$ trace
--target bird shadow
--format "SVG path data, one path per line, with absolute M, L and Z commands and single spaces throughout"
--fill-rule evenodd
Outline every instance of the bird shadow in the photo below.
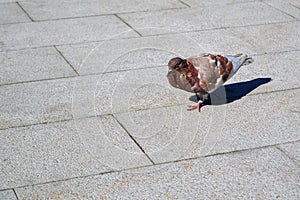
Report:
M 252 80 L 248 81 L 229 84 L 221 87 L 216 90 L 210 94 L 208 96 L 208 100 L 203 101 L 203 106 L 208 105 L 219 105 L 231 103 L 242 98 L 252 91 L 258 87 L 271 81 L 273 79 L 269 78 L 257 78 Z M 195 95 L 194 95 L 189 98 L 190 101 L 198 102 L 197 96 Z

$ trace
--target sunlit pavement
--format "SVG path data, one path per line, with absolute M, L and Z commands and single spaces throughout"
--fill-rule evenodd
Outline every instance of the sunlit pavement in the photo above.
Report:
M 300 1 L 296 0 L 204 0 L 156 0 L 152 1 L 110 0 L 20 0 L 0 0 L 0 148 L 0 199 L 191 199 L 300 199 L 300 193 L 300 147 L 300 55 Z M 200 111 L 186 111 L 187 105 L 193 104 L 194 95 L 171 87 L 166 77 L 168 60 L 176 56 L 186 57 L 196 55 L 202 52 L 226 54 L 245 53 L 253 57 L 254 63 L 243 67 L 224 87 L 211 96 L 211 105 L 204 106 Z

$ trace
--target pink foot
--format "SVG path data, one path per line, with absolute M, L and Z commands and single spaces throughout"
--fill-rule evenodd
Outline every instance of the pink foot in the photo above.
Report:
M 197 109 L 198 109 L 199 113 L 201 110 L 200 110 L 203 105 L 203 101 L 199 100 L 197 104 L 195 105 L 189 105 L 187 109 L 187 110 L 191 111 Z

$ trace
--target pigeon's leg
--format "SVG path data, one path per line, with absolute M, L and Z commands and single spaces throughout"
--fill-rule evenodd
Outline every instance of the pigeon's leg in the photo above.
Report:
M 198 109 L 199 113 L 201 111 L 201 107 L 203 106 L 205 101 L 208 100 L 208 94 L 202 95 L 200 95 L 196 93 L 197 100 L 198 100 L 197 104 L 193 105 L 189 105 L 187 109 L 187 110 L 191 111 L 192 110 Z
M 195 93 L 196 95 L 197 101 L 202 100 L 203 97 L 199 95 L 197 94 L 199 93 Z
M 202 100 L 205 101 L 209 99 L 208 96 L 208 94 L 206 94 L 202 96 Z
M 203 101 L 201 100 L 200 99 L 196 105 L 189 105 L 187 109 L 187 110 L 191 111 L 192 110 L 198 109 L 199 113 L 201 110 L 200 110 L 203 105 Z

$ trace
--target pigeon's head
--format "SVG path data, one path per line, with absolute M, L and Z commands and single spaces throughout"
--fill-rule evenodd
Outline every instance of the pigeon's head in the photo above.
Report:
M 188 67 L 186 60 L 179 57 L 174 57 L 176 58 L 172 58 L 168 63 L 169 70 L 172 71 L 176 70 L 177 71 L 181 71 L 183 69 Z
M 187 80 L 187 75 L 189 71 L 189 67 L 187 62 L 186 59 L 178 58 L 180 57 L 174 57 L 176 58 L 172 58 L 169 62 L 168 65 L 169 71 L 168 69 L 167 77 L 169 82 L 173 87 L 182 89 L 188 91 L 193 92 L 192 88 L 191 90 L 191 85 L 188 80 L 190 77 Z

